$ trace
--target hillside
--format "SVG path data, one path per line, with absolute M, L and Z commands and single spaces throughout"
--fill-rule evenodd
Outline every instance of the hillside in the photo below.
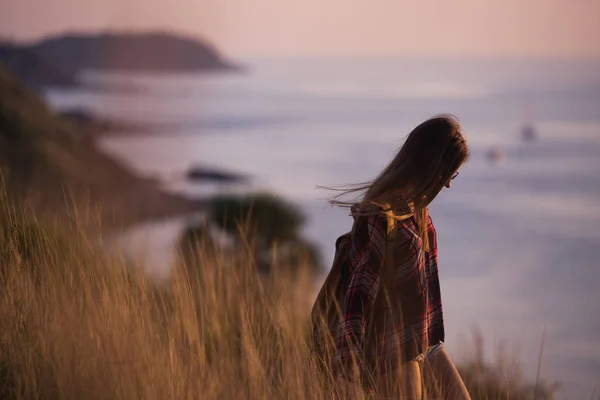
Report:
M 141 71 L 186 71 L 227 69 L 232 66 L 223 60 L 214 47 L 198 40 L 161 33 L 111 34 L 76 34 L 52 37 L 35 44 L 30 47 L 32 51 L 51 61 L 66 71 L 70 68 L 79 71 L 83 69 Z
M 49 37 L 37 42 L 26 44 L 0 43 L 0 61 L 28 84 L 35 87 L 44 86 L 70 86 L 76 81 L 79 73 L 87 69 L 108 71 L 165 72 L 224 71 L 238 68 L 223 58 L 215 47 L 203 41 L 182 36 L 164 33 L 149 32 L 147 33 L 102 33 L 68 34 Z
M 3 62 L 7 68 L 17 75 L 21 80 L 36 88 L 46 86 L 70 87 L 76 85 L 75 77 L 57 67 L 47 60 L 29 49 L 11 44 L 0 43 L 0 62 Z
M 89 208 L 93 214 L 99 216 L 103 224 L 129 224 L 142 220 L 166 217 L 198 210 L 201 204 L 178 196 L 166 193 L 158 189 L 153 182 L 136 177 L 129 170 L 97 150 L 92 139 L 65 120 L 52 113 L 41 99 L 24 87 L 4 66 L 0 65 L 0 171 L 9 197 L 21 203 L 26 200 L 38 213 L 53 216 L 66 217 L 74 211 L 70 210 L 74 204 L 82 211 Z

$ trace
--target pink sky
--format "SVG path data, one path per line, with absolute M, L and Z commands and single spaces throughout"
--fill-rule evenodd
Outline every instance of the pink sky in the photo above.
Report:
M 28 39 L 51 33 L 77 29 L 171 29 L 207 38 L 229 55 L 382 54 L 398 53 L 507 54 L 587 54 L 600 55 L 600 0 L 318 0 L 42 0 L 0 0 L 0 35 Z

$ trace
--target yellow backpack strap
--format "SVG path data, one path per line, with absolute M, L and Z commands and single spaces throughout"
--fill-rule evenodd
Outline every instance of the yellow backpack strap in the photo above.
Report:
M 387 222 L 387 239 L 388 245 L 393 243 L 395 239 L 396 233 L 396 221 L 397 221 L 392 211 L 391 210 L 386 212 Z
M 384 209 L 385 214 L 387 219 L 387 225 L 386 250 L 383 269 L 384 269 L 382 277 L 387 280 L 392 278 L 393 272 L 393 263 L 394 247 L 397 229 L 397 219 L 390 207 L 387 204 Z
M 388 246 L 394 243 L 396 234 L 396 221 L 403 219 L 397 217 L 393 212 L 391 208 L 388 204 L 384 204 L 384 214 L 387 219 L 387 240 Z
M 397 222 L 394 216 L 392 210 L 386 212 L 387 220 L 387 232 L 386 251 L 384 263 L 384 274 L 386 279 L 391 279 L 393 275 L 393 271 L 394 267 L 393 262 L 395 240 L 397 231 L 396 226 Z

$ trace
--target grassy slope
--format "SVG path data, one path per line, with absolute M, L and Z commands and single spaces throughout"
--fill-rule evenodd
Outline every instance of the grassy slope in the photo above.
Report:
M 158 288 L 145 275 L 130 268 L 121 261 L 109 258 L 93 250 L 84 236 L 72 231 L 65 236 L 16 213 L 0 209 L 0 385 L 0 399 L 331 399 L 331 387 L 316 371 L 307 351 L 308 321 L 302 311 L 307 306 L 301 301 L 310 289 L 311 275 L 302 273 L 291 276 L 277 271 L 265 278 L 259 278 L 247 254 L 241 254 L 233 260 L 201 251 L 198 255 L 204 260 L 202 269 L 180 268 L 171 281 Z M 476 357 L 461 370 L 475 399 L 514 400 L 532 399 L 532 386 L 525 384 L 514 365 L 502 362 L 493 366 L 485 365 Z M 553 398 L 540 390 L 537 400 Z
M 125 168 L 96 149 L 93 142 L 66 121 L 52 113 L 40 98 L 28 90 L 0 64 L 0 165 L 8 193 L 12 199 L 26 199 L 38 213 L 66 215 L 66 203 L 75 204 L 83 212 L 89 205 L 105 224 L 116 222 L 128 224 L 142 219 L 157 218 L 197 210 L 198 204 L 180 197 L 166 194 L 158 189 L 150 182 L 136 177 Z

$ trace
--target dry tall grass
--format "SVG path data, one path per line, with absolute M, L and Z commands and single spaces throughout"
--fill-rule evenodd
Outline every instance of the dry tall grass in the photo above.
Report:
M 267 277 L 259 277 L 245 256 L 232 261 L 219 254 L 205 255 L 202 269 L 179 268 L 170 283 L 159 287 L 139 270 L 122 259 L 112 258 L 98 251 L 76 227 L 64 232 L 13 212 L 4 211 L 0 231 L 0 399 L 314 399 L 331 398 L 331 390 L 310 364 L 307 343 L 308 320 L 295 309 L 299 305 L 296 294 L 312 291 L 310 276 L 302 272 L 292 275 L 275 271 Z M 532 398 L 512 395 L 500 384 L 493 394 L 474 398 L 507 399 Z
M 79 233 L 54 231 L 34 221 L 28 221 L 13 214 L 2 226 L 0 301 L 0 350 L 2 354 L 0 372 L 0 398 L 133 399 L 159 399 L 320 398 L 323 390 L 309 365 L 305 345 L 306 320 L 293 311 L 295 292 L 309 284 L 308 276 L 299 273 L 294 281 L 273 275 L 266 279 L 258 277 L 252 266 L 241 259 L 224 261 L 218 255 L 199 273 L 189 273 L 182 267 L 168 285 L 159 287 L 141 272 L 124 261 L 101 254 Z

